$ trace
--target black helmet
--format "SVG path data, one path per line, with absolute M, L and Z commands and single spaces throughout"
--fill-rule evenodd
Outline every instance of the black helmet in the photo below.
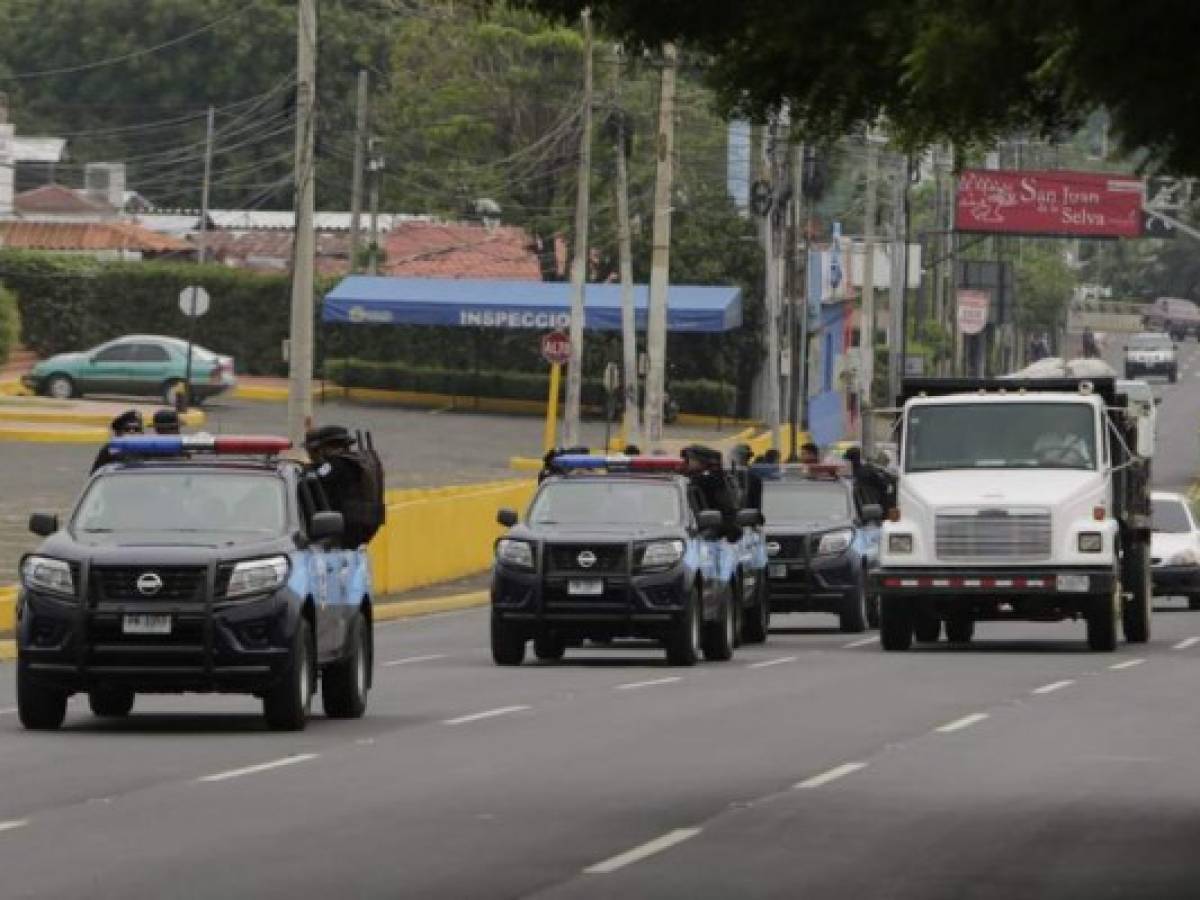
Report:
M 341 426 L 324 426 L 307 432 L 305 436 L 304 445 L 306 449 L 311 450 L 329 446 L 348 446 L 353 444 L 353 439 L 347 429 Z

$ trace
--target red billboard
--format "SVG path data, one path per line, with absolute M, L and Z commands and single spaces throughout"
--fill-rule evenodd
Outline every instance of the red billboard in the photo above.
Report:
M 1138 178 L 1104 173 L 1069 171 L 1022 171 L 970 169 L 962 172 L 958 180 L 955 223 L 956 230 L 967 232 L 1075 237 L 1139 237 L 1142 233 L 1143 182 Z

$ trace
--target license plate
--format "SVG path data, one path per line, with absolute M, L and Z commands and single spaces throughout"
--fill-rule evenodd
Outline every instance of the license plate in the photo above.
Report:
M 604 584 L 602 580 L 594 579 L 573 579 L 568 582 L 568 594 L 574 596 L 599 596 L 603 594 L 604 590 Z
M 123 617 L 123 634 L 150 635 L 166 635 L 172 632 L 172 621 L 169 615 L 154 614 L 142 615 L 130 614 Z
M 783 579 L 787 577 L 788 569 L 786 564 L 771 564 L 769 567 L 769 577 L 775 579 Z
M 1090 583 L 1089 576 L 1085 575 L 1059 575 L 1056 580 L 1056 584 L 1058 592 L 1071 593 L 1082 593 L 1089 591 Z

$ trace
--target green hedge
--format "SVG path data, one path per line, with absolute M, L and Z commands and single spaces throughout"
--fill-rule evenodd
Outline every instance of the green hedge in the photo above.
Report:
M 6 363 L 20 336 L 20 318 L 15 294 L 8 290 L 0 283 L 0 364 Z
M 327 376 L 338 386 L 443 394 L 466 397 L 480 397 L 543 401 L 548 396 L 548 372 L 486 371 L 479 372 L 423 367 L 412 367 L 402 363 L 386 363 L 355 359 L 330 359 L 326 367 Z M 669 387 L 681 411 L 714 415 L 731 415 L 735 400 L 735 391 L 732 386 L 715 381 L 697 380 L 674 382 Z M 599 407 L 605 402 L 602 379 L 585 377 L 582 387 L 582 400 L 585 405 Z

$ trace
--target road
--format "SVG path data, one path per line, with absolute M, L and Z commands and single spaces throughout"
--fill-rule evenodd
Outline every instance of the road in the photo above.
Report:
M 22 733 L 10 705 L 1 706 L 0 872 L 6 897 L 70 898 L 207 897 L 506 898 L 958 898 L 1079 897 L 1178 898 L 1196 896 L 1195 830 L 1200 814 L 1200 754 L 1196 754 L 1195 673 L 1200 662 L 1200 615 L 1167 600 L 1156 607 L 1152 642 L 1105 655 L 1085 652 L 1083 624 L 984 623 L 970 648 L 928 647 L 906 654 L 883 654 L 873 636 L 838 635 L 825 615 L 782 617 L 767 646 L 740 649 L 733 662 L 668 669 L 658 651 L 631 646 L 571 653 L 563 664 L 496 669 L 487 654 L 487 614 L 480 610 L 381 625 L 377 634 L 377 675 L 367 719 L 346 724 L 317 719 L 299 736 L 265 732 L 252 699 L 142 697 L 133 717 L 117 723 L 95 721 L 77 697 L 62 733 Z M 1195 467 L 1197 349 L 1189 343 L 1187 374 L 1164 392 L 1161 455 L 1154 470 L 1163 486 L 1184 487 Z M 0 696 L 13 697 L 13 667 L 0 665 Z

